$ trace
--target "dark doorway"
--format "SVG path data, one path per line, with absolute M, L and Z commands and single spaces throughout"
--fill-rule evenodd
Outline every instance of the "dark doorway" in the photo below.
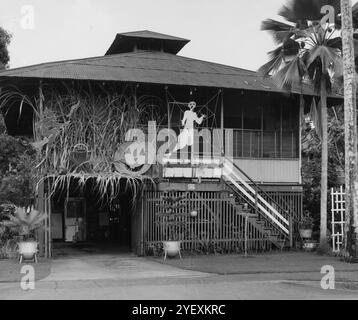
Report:
M 67 194 L 64 192 L 60 192 L 52 198 L 52 237 L 54 242 L 61 243 L 68 245 L 91 247 L 103 250 L 116 249 L 116 248 L 122 252 L 127 252 L 131 250 L 131 221 L 133 208 L 132 203 L 132 194 L 131 190 L 126 189 L 124 184 L 122 191 L 113 199 L 108 197 L 100 198 L 96 188 L 90 183 L 84 188 L 80 189 L 74 184 Z
M 109 224 L 108 229 L 109 233 L 108 237 L 110 242 L 119 244 L 125 246 L 130 246 L 131 238 L 131 212 L 132 210 L 131 199 L 129 195 L 125 193 L 123 193 L 116 199 L 111 202 L 108 207 L 109 215 Z

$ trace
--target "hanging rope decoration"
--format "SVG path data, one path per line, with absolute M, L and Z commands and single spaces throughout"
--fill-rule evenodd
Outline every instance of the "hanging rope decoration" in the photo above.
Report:
M 209 128 L 210 129 L 217 128 L 218 124 L 216 119 L 216 115 L 218 108 L 219 100 L 221 92 L 219 91 L 203 105 L 197 105 L 196 109 L 198 114 L 205 114 L 206 116 L 203 127 Z M 174 110 L 175 108 L 180 110 L 180 119 L 187 109 L 189 101 L 187 102 L 181 102 L 176 99 L 167 89 L 167 94 L 168 104 L 174 107 L 169 109 L 169 113 L 170 111 L 169 119 L 172 119 Z M 215 102 L 214 108 L 210 108 L 210 105 L 214 100 Z M 211 126 L 208 125 L 211 121 Z

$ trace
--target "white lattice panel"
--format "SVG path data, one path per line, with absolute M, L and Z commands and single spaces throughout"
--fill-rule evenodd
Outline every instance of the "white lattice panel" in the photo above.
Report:
M 333 252 L 339 252 L 344 245 L 344 241 L 345 213 L 345 191 L 342 186 L 338 189 L 332 189 L 331 192 L 332 206 L 331 210 L 332 218 L 332 240 Z

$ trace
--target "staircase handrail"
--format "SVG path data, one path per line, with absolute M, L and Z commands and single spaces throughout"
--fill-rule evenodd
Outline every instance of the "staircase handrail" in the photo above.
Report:
M 227 157 L 225 157 L 224 160 L 230 162 L 233 166 L 235 168 L 242 174 L 254 185 L 257 190 L 256 189 L 256 193 L 258 189 L 262 194 L 263 194 L 271 201 L 283 212 L 287 214 L 287 218 L 291 218 L 293 221 L 294 219 L 290 209 L 286 210 L 275 200 L 267 193 L 257 184 L 256 184 L 250 176 L 240 168 L 237 164 L 232 161 Z M 283 199 L 284 204 L 289 208 L 289 207 L 286 201 L 284 200 Z

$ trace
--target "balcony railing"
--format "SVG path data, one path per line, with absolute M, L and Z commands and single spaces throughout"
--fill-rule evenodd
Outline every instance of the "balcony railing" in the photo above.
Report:
M 233 154 L 234 158 L 251 158 L 284 159 L 295 159 L 299 158 L 298 149 L 298 132 L 292 131 L 267 131 L 255 130 L 233 129 Z
M 269 131 L 242 129 L 235 129 L 225 128 L 226 139 L 225 142 L 225 151 L 226 155 L 235 158 L 270 159 L 299 159 L 298 135 L 298 131 Z M 221 156 L 221 143 L 222 141 L 220 128 L 213 129 L 199 127 L 196 132 L 201 135 L 205 129 L 206 133 L 199 137 L 195 137 L 195 151 L 200 157 L 209 158 Z M 178 155 L 191 153 L 191 149 L 185 148 L 184 150 L 178 151 Z M 181 131 L 181 128 L 177 127 L 171 127 L 178 136 Z M 161 126 L 157 126 L 157 133 L 162 129 L 167 129 L 167 127 Z M 147 132 L 147 127 L 140 127 L 146 134 Z M 158 142 L 157 146 L 158 148 L 165 142 Z M 226 145 L 229 142 L 230 146 Z

